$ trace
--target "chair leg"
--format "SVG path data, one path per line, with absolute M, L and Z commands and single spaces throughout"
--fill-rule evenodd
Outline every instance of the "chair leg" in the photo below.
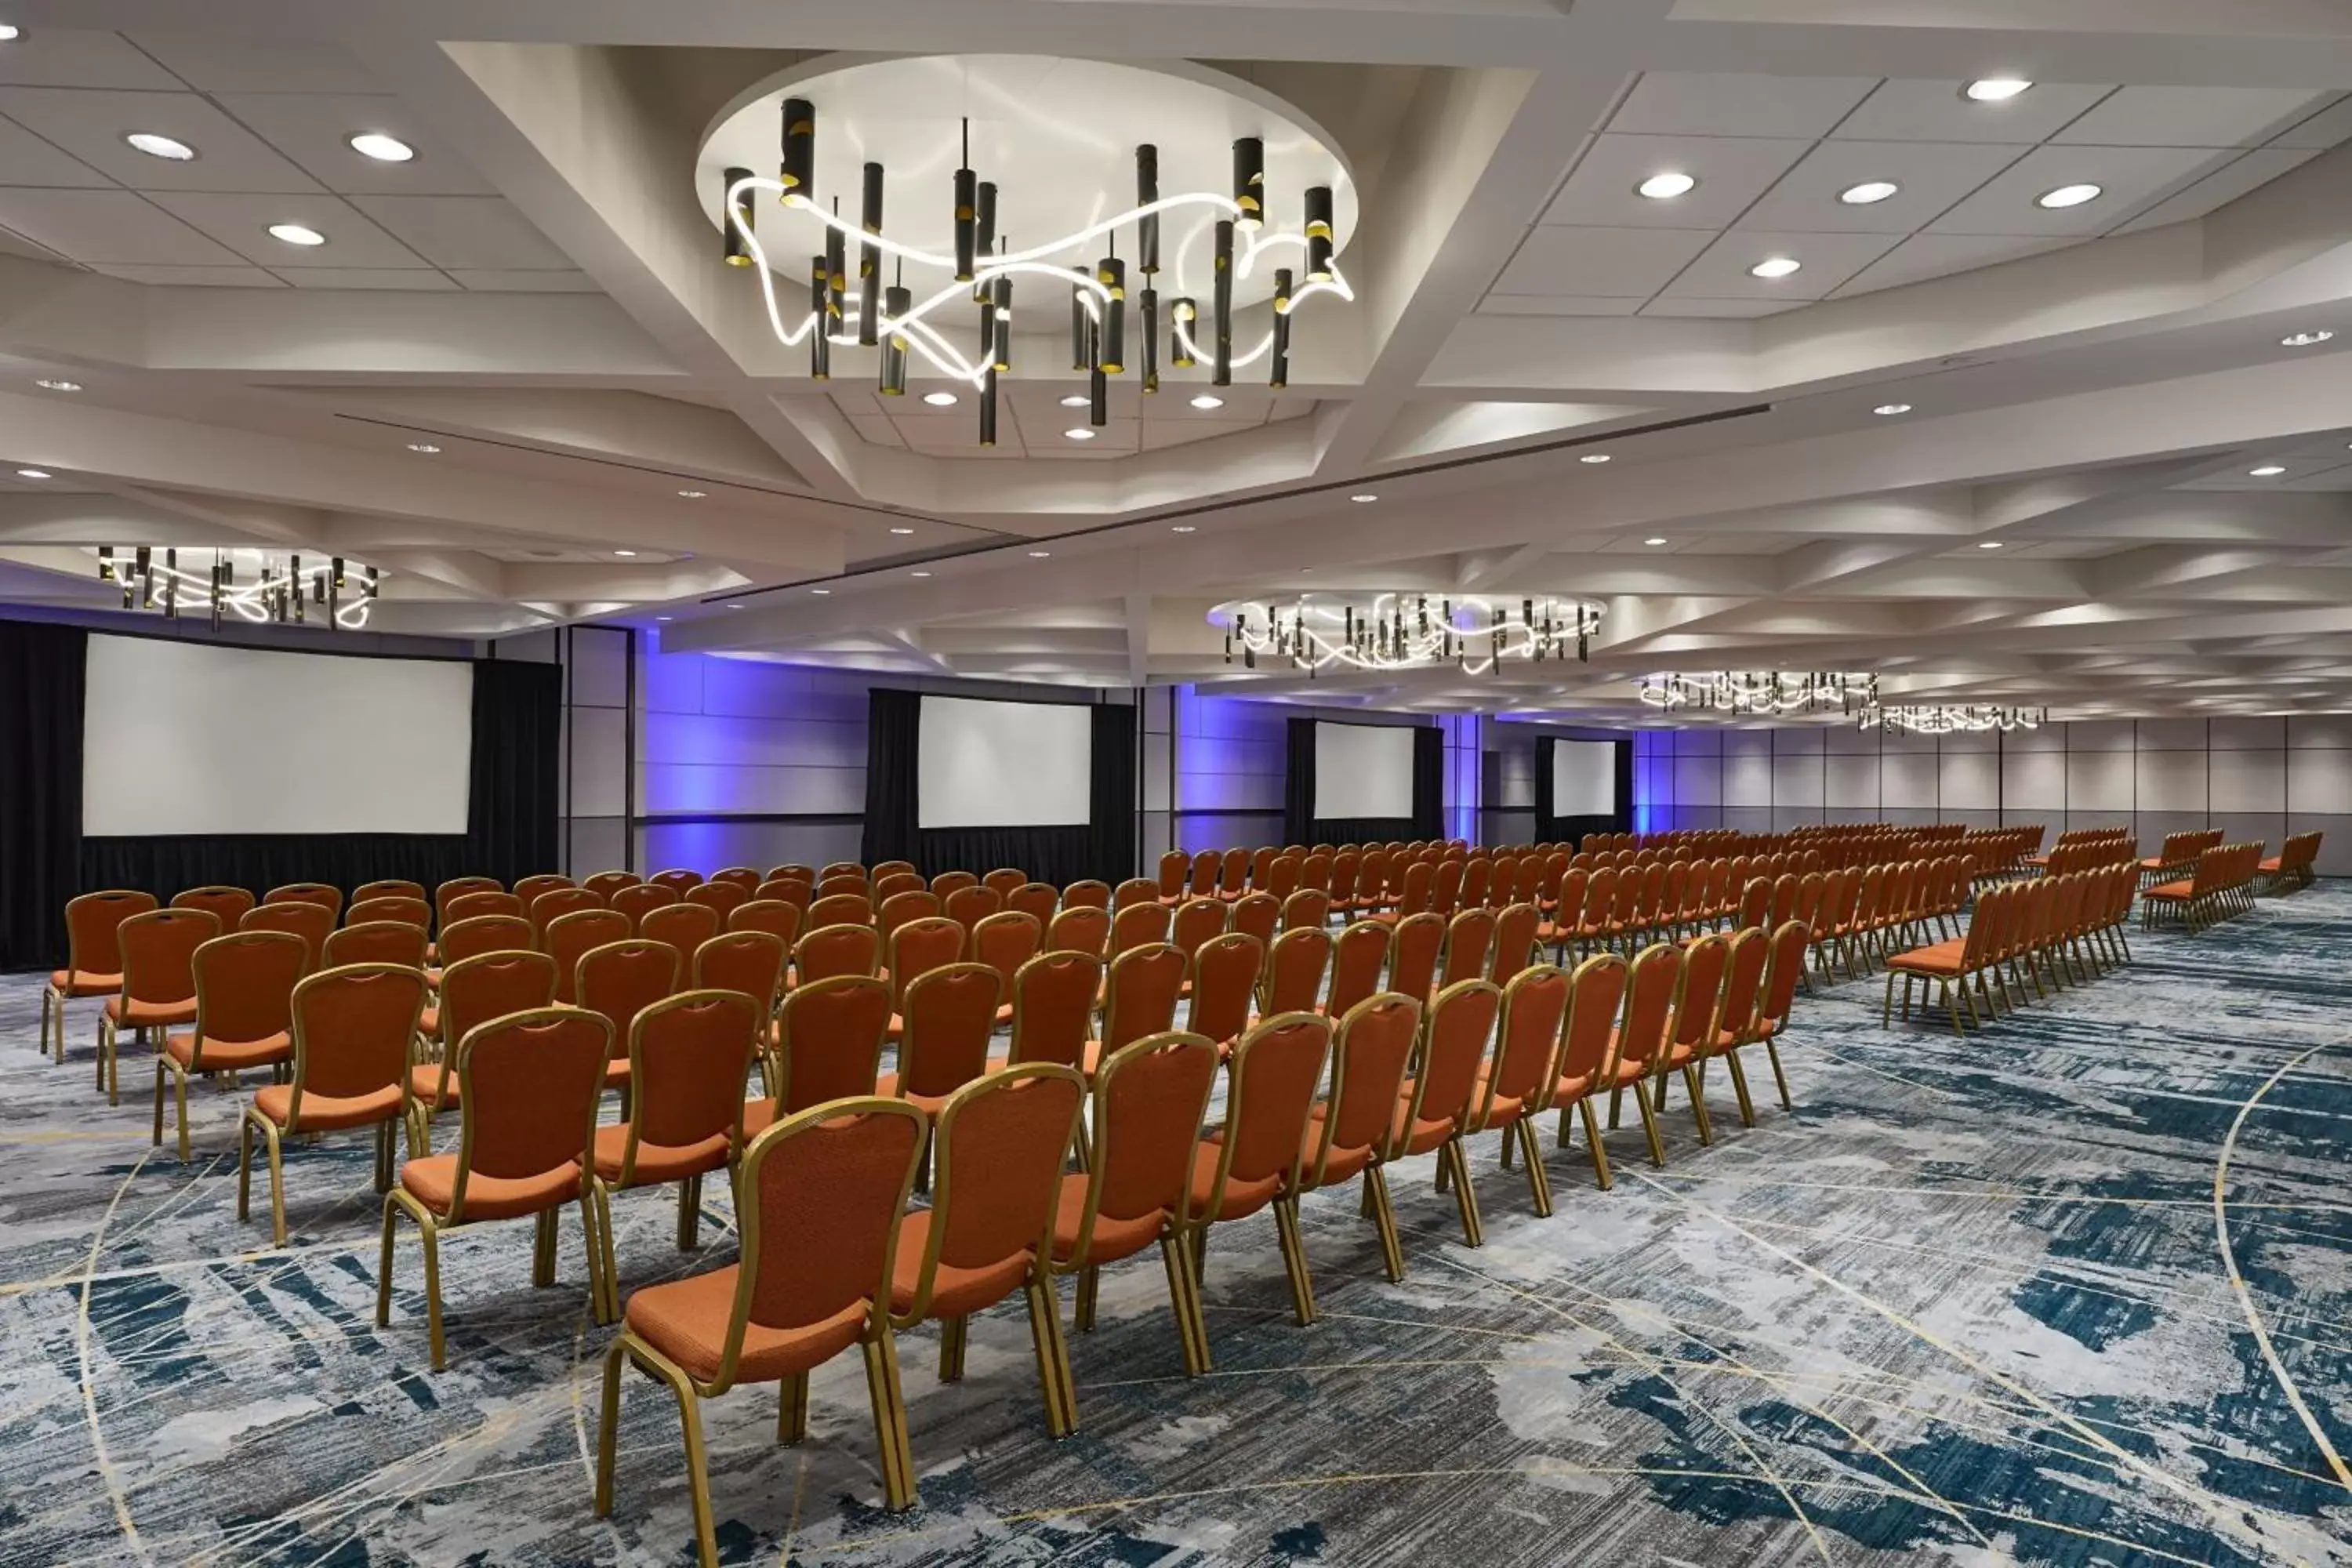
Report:
M 1655 1113 L 1637 1083 L 1634 1101 L 1641 1113 L 1654 1166 L 1663 1168 L 1666 1163 L 1664 1146 Z
M 1311 1280 L 1300 1230 L 1296 1196 L 1278 1197 L 1273 1205 L 1280 1247 L 1293 1299 L 1295 1321 L 1301 1327 L 1310 1326 L 1317 1317 Z
M 603 1212 L 593 1183 L 581 1190 L 579 1197 L 592 1321 L 607 1325 L 619 1318 L 620 1305 L 617 1286 L 607 1268 L 609 1237 L 602 1217 Z
M 261 1125 L 265 1139 L 269 1178 L 274 1246 L 282 1248 L 288 1245 L 288 1229 L 285 1213 L 281 1133 L 275 1123 L 263 1120 Z M 240 1171 L 240 1218 L 244 1217 L 242 1200 L 245 1174 Z M 240 1129 L 242 1145 L 246 1130 L 252 1123 L 248 1121 Z
M 941 1384 L 959 1382 L 963 1376 L 968 1331 L 968 1317 L 958 1316 L 940 1320 L 940 1343 L 938 1378 Z
M 1058 1302 L 1051 1275 L 1041 1269 L 1034 1271 L 1025 1289 L 1049 1435 L 1056 1438 L 1066 1437 L 1076 1429 L 1077 1421 L 1073 1379 L 1058 1315 Z
M 780 1445 L 793 1446 L 806 1438 L 809 1401 L 809 1374 L 804 1371 L 780 1378 L 779 1410 L 777 1426 L 777 1439 Z
M 600 1321 L 609 1323 L 618 1320 L 621 1312 L 616 1250 L 611 1212 L 611 1192 L 601 1177 L 592 1176 L 588 1194 L 593 1204 L 594 1237 L 593 1250 L 601 1256 L 601 1298 L 596 1310 Z
M 916 1500 L 911 1453 L 907 1431 L 905 1409 L 893 1332 L 886 1323 L 877 1332 L 862 1342 L 878 1442 L 882 1451 L 882 1466 L 887 1505 L 892 1511 L 903 1511 L 913 1507 Z
M 1514 1136 L 1518 1141 L 1525 1155 L 1533 1209 L 1538 1217 L 1550 1217 L 1553 1208 L 1547 1173 L 1544 1168 L 1532 1116 L 1522 1115 L 1505 1135 L 1505 1146 L 1507 1150 Z
M 376 1159 L 374 1176 L 374 1189 L 380 1195 L 390 1191 L 394 1179 L 395 1160 L 395 1135 L 394 1122 L 388 1120 L 377 1123 L 375 1128 Z
M 1589 1098 L 1580 1098 L 1576 1104 L 1585 1129 L 1588 1150 L 1594 1168 L 1596 1185 L 1604 1192 L 1613 1187 L 1613 1180 L 1596 1114 Z M 1562 1111 L 1561 1125 L 1564 1143 L 1567 1128 L 1566 1112 Z
M 1080 1332 L 1092 1332 L 1095 1323 L 1100 1269 L 1090 1264 L 1080 1271 L 1074 1307 L 1074 1323 Z
M 1703 1147 L 1712 1144 L 1711 1125 L 1704 1097 L 1699 1064 L 1694 1063 L 1684 1067 L 1683 1075 Z
M 161 1148 L 165 1106 L 167 1061 L 159 1056 L 155 1065 L 155 1077 L 152 1146 Z
M 1732 1081 L 1743 1125 L 1752 1128 L 1757 1125 L 1750 1092 L 1745 1078 L 1744 1067 L 1738 1055 L 1738 1048 L 1735 1047 L 1723 1054 Z
M 1784 1110 L 1793 1111 L 1793 1103 L 1781 1061 L 1778 1055 L 1776 1040 L 1769 1037 L 1762 1042 L 1765 1046 Z
M 699 1173 L 679 1183 L 677 1242 L 680 1251 L 693 1251 L 698 1242 L 702 1179 Z
M 1381 1249 L 1384 1269 L 1391 1283 L 1402 1282 L 1405 1276 L 1405 1266 L 1382 1165 L 1376 1163 L 1366 1168 L 1363 1178 L 1367 1205 L 1374 1221 Z
M 557 1210 L 541 1209 L 535 1217 L 535 1232 L 532 1281 L 533 1288 L 551 1288 L 556 1281 Z
M 691 1506 L 701 1568 L 718 1568 L 719 1559 L 715 1537 L 698 1398 L 683 1371 L 646 1349 L 632 1349 L 633 1359 L 669 1385 L 678 1404 L 688 1465 Z M 616 1351 L 630 1342 L 616 1342 Z
M 1210 1370 L 1213 1364 L 1206 1339 L 1204 1321 L 1197 1316 L 1199 1305 L 1197 1275 L 1193 1271 L 1192 1247 L 1186 1234 L 1171 1232 L 1161 1238 L 1163 1262 L 1170 1280 L 1171 1305 L 1178 1321 L 1187 1376 L 1198 1376 Z
M 625 1335 L 615 1339 L 604 1355 L 594 1490 L 593 1510 L 595 1517 L 604 1518 L 611 1515 L 616 1456 L 622 1364 L 629 1352 L 631 1341 Z
M 1475 1194 L 1471 1183 L 1466 1156 L 1458 1136 L 1442 1146 L 1439 1156 L 1442 1164 L 1450 1165 L 1453 1170 L 1457 1207 L 1466 1245 L 1475 1247 L 1483 1247 L 1483 1229 Z

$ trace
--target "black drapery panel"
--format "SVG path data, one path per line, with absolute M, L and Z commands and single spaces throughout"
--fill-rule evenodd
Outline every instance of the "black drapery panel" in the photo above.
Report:
M 1285 843 L 1315 844 L 1319 831 L 1338 824 L 1318 826 L 1313 817 L 1317 778 L 1315 735 L 1317 720 L 1294 715 L 1287 720 L 1284 815 Z M 1360 838 L 1341 837 L 1328 842 L 1361 842 Z M 1382 840 L 1393 835 L 1381 834 Z
M 80 817 L 87 633 L 79 627 L 27 622 L 0 622 L 0 970 L 54 967 L 66 962 L 62 906 L 75 894 Z
M 1613 741 L 1616 811 L 1611 814 L 1556 817 L 1551 751 L 1559 737 L 1543 736 L 1538 739 L 1535 773 L 1536 838 L 1542 842 L 1580 842 L 1586 834 L 1603 832 L 1619 833 L 1630 831 L 1633 820 L 1633 743 L 1628 737 Z
M 1413 838 L 1434 839 L 1444 836 L 1444 731 L 1434 724 L 1415 730 L 1413 751 Z
M 898 858 L 912 861 L 927 877 L 949 869 L 1018 868 L 1034 879 L 1063 884 L 1093 877 L 1115 883 L 1135 873 L 1135 709 L 1120 704 L 1091 704 L 1089 824 L 1058 826 L 987 826 L 929 829 L 919 827 L 919 770 L 921 693 L 877 688 L 870 691 L 866 804 L 860 853 L 867 865 Z
M 489 659 L 474 664 L 468 829 L 464 847 L 468 864 L 458 874 L 489 875 L 510 886 L 519 877 L 553 871 L 559 863 L 559 816 L 564 673 L 557 664 Z
M 1315 719 L 1293 717 L 1287 721 L 1285 801 L 1285 842 L 1315 847 L 1437 838 L 1443 831 L 1444 736 L 1436 727 L 1416 727 L 1413 735 L 1412 816 L 1402 817 L 1351 818 L 1318 817 L 1314 815 L 1317 777 Z

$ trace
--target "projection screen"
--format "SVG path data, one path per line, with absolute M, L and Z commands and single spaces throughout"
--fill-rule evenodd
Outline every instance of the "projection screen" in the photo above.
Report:
M 1088 705 L 971 700 L 926 695 L 921 700 L 918 745 L 918 826 L 924 828 L 1087 826 L 1091 817 L 1092 713 Z
M 373 658 L 260 650 L 177 640 L 92 635 L 88 645 L 82 823 L 85 836 L 376 834 L 462 835 L 467 830 L 473 672 L 468 661 Z
M 1413 816 L 1413 728 L 1400 726 L 1366 726 L 1318 721 L 1316 726 L 1316 762 L 1314 816 L 1320 819 L 1408 818 Z
M 1552 745 L 1553 816 L 1559 817 L 1613 816 L 1618 810 L 1616 742 L 1554 739 Z

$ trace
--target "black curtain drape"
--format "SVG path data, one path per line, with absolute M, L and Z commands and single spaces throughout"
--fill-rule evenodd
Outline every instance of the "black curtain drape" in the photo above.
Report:
M 1611 814 L 1555 816 L 1552 746 L 1562 737 L 1540 736 L 1538 742 L 1535 770 L 1535 837 L 1538 842 L 1580 842 L 1585 835 L 1600 832 L 1621 833 L 1631 831 L 1633 817 L 1634 759 L 1633 740 L 1622 737 L 1613 740 L 1616 811 Z
M 1444 837 L 1444 756 L 1443 730 L 1433 724 L 1417 729 L 1414 735 L 1412 799 L 1413 803 L 1412 838 L 1433 839 Z
M 1415 727 L 1413 734 L 1412 781 L 1412 815 L 1408 817 L 1350 818 L 1316 817 L 1313 811 L 1317 782 L 1315 719 L 1293 716 L 1287 721 L 1284 819 L 1286 842 L 1311 847 L 1436 838 L 1442 836 L 1444 822 L 1444 734 L 1436 726 Z
M 510 886 L 520 877 L 553 871 L 560 862 L 559 827 L 563 710 L 563 670 L 555 664 L 492 659 L 474 663 L 471 768 L 465 868 L 456 875 L 489 875 Z
M 80 627 L 28 622 L 0 622 L 0 970 L 54 967 L 65 962 L 62 907 L 77 891 L 76 858 L 79 841 L 87 633 Z
M 1317 842 L 1318 826 L 1312 815 L 1317 780 L 1315 736 L 1316 720 L 1294 715 L 1287 719 L 1284 810 L 1284 837 L 1286 844 L 1312 844 Z M 1360 842 L 1360 839 L 1340 838 L 1330 842 Z M 1383 833 L 1378 836 L 1384 841 L 1392 835 Z
M 919 770 L 921 693 L 877 688 L 869 692 L 866 798 L 860 854 L 867 865 L 899 858 L 912 861 L 927 877 L 947 869 L 1018 868 L 1035 880 L 1063 884 L 1093 877 L 1114 883 L 1135 874 L 1136 810 L 1135 710 L 1131 705 L 1099 703 L 1090 705 L 1089 824 L 1061 826 L 986 826 L 931 829 L 919 827 Z

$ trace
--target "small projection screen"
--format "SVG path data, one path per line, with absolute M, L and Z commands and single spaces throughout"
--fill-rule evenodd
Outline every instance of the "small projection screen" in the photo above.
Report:
M 1316 765 L 1313 816 L 1318 819 L 1399 819 L 1413 817 L 1414 728 L 1402 726 L 1369 726 L 1318 721 L 1315 734 Z
M 1556 818 L 1614 816 L 1620 809 L 1617 790 L 1617 742 L 1609 741 L 1555 740 L 1551 742 L 1552 812 Z
M 88 837 L 352 834 L 465 835 L 468 826 L 474 672 L 470 661 L 357 657 L 262 650 L 171 639 L 92 635 L 88 641 L 81 830 Z
M 918 757 L 918 826 L 923 829 L 984 827 L 1086 826 L 1091 820 L 1093 709 L 1086 704 L 982 700 L 926 695 L 921 698 Z

